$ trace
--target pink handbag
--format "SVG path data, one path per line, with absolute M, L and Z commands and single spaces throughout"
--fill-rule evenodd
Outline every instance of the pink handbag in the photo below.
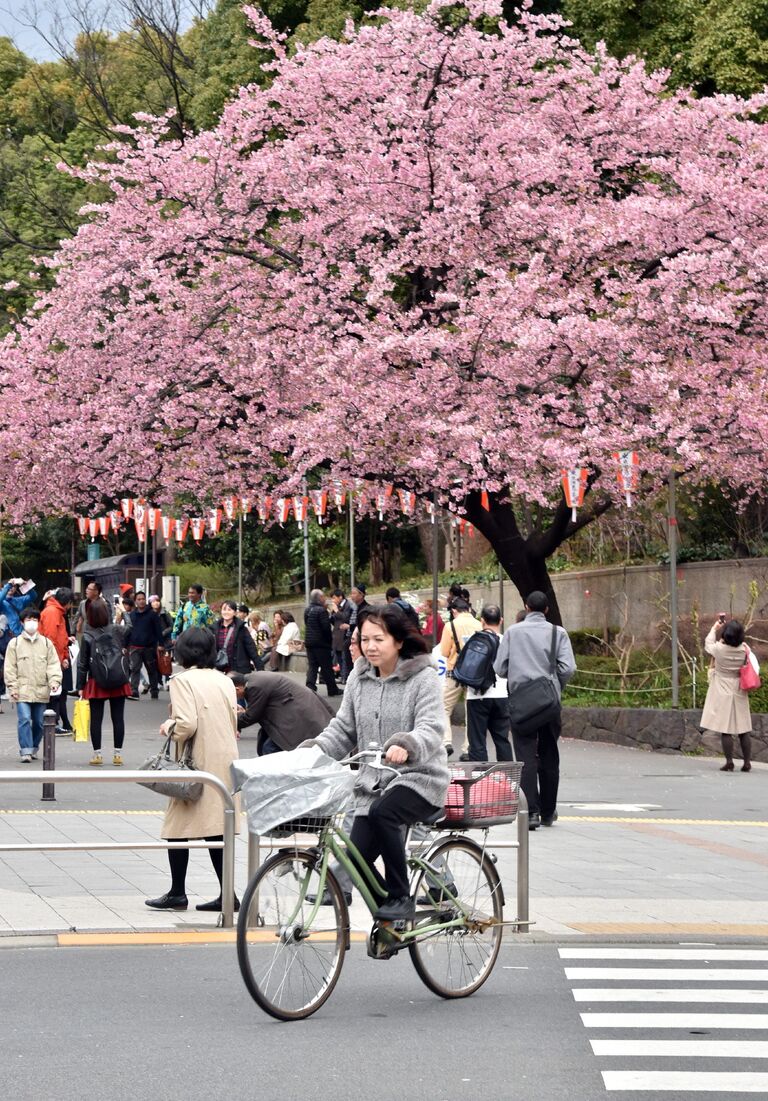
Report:
M 746 692 L 751 692 L 761 688 L 761 679 L 751 663 L 749 647 L 745 647 L 745 659 L 744 663 L 740 669 L 740 688 Z

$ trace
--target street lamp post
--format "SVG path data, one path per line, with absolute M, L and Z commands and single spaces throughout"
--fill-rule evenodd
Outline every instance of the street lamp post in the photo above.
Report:
M 677 536 L 678 532 L 676 510 L 676 479 L 674 468 L 669 473 L 668 486 L 668 537 L 669 559 L 669 599 L 671 638 L 671 672 L 672 706 L 676 709 L 679 705 L 679 671 L 678 638 L 678 593 L 677 570 Z

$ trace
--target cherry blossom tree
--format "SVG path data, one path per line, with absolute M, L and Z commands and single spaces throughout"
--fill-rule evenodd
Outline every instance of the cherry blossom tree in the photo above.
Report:
M 15 515 L 139 492 L 161 501 L 296 489 L 305 475 L 389 481 L 466 515 L 488 539 L 521 593 L 549 586 L 545 560 L 566 539 L 617 501 L 614 450 L 637 449 L 648 491 L 675 469 L 699 483 L 724 480 L 750 494 L 764 489 L 768 408 L 765 364 L 768 257 L 768 138 L 760 120 L 768 97 L 696 99 L 635 62 L 583 51 L 557 19 L 525 15 L 513 28 L 502 21 L 495 0 L 435 1 L 423 14 L 389 10 L 339 43 L 324 39 L 291 56 L 259 12 L 250 11 L 259 48 L 272 50 L 272 86 L 240 88 L 215 129 L 179 142 L 168 135 L 165 120 L 149 119 L 84 175 L 108 187 L 111 196 L 55 257 L 56 284 L 4 344 L 0 367 L 10 428 L 0 438 L 4 496 Z M 591 490 L 575 523 L 559 491 L 561 469 L 586 466 Z M 45 431 L 31 431 L 30 400 L 37 411 Z

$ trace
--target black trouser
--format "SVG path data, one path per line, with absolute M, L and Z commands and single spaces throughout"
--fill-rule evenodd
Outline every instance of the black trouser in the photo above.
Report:
M 433 814 L 437 808 L 428 802 L 413 789 L 397 784 L 381 796 L 371 807 L 367 816 L 355 817 L 350 837 L 364 859 L 371 867 L 378 856 L 384 857 L 385 875 L 383 879 L 374 868 L 375 876 L 393 899 L 409 895 L 408 874 L 403 831 L 401 827 L 412 825 Z
M 109 698 L 110 713 L 113 729 L 113 744 L 116 751 L 121 749 L 123 745 L 125 732 L 124 720 L 125 702 L 126 696 Z M 102 725 L 106 700 L 102 699 L 90 699 L 90 732 L 93 749 L 97 752 L 101 750 L 102 742 Z
M 495 746 L 497 761 L 513 761 L 513 754 L 510 739 L 510 725 L 508 695 L 502 698 L 474 698 L 466 700 L 467 724 L 467 733 L 469 749 L 468 755 L 471 761 L 488 761 L 486 741 L 486 732 L 490 732 Z
M 351 672 L 353 663 L 349 646 L 345 645 L 341 651 L 341 682 L 345 684 Z
M 186 896 L 186 877 L 189 859 L 189 849 L 168 849 L 168 856 L 172 879 L 172 885 L 169 893 L 174 896 Z M 208 849 L 210 858 L 219 882 L 219 893 L 221 896 L 223 863 L 223 849 Z M 223 841 L 223 834 L 204 838 L 207 842 Z
M 561 721 L 559 717 L 531 734 L 521 735 L 512 730 L 513 743 L 516 757 L 523 764 L 521 786 L 528 802 L 529 813 L 539 813 L 542 818 L 548 818 L 555 814 L 559 781 L 559 756 L 558 741 L 561 730 Z
M 150 686 L 150 692 L 153 698 L 158 697 L 158 676 L 156 647 L 152 646 L 134 647 L 129 648 L 130 666 L 130 677 L 132 694 L 135 696 L 139 694 L 139 684 L 142 663 L 146 668 Z
M 306 686 L 316 692 L 316 683 L 318 668 L 329 695 L 335 695 L 339 690 L 336 684 L 332 663 L 332 652 L 329 646 L 305 646 L 307 661 Z

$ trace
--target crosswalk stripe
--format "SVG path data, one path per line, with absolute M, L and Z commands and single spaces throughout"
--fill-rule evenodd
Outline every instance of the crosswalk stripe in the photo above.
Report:
M 644 988 L 595 988 L 585 987 L 573 989 L 574 1000 L 578 1002 L 648 1002 L 699 1003 L 768 1004 L 768 990 L 687 988 L 658 989 Z
M 627 960 L 634 960 L 676 961 L 681 960 L 723 962 L 750 961 L 755 962 L 768 961 L 768 950 L 751 949 L 685 948 L 628 948 L 559 948 L 560 959 Z
M 695 1028 L 750 1029 L 761 1030 L 768 1029 L 768 1014 L 712 1013 L 687 1012 L 682 1013 L 585 1013 L 579 1014 L 586 1028 L 645 1028 L 650 1029 L 671 1028 L 688 1029 Z
M 689 969 L 675 968 L 667 969 L 663 968 L 579 967 L 565 967 L 565 975 L 570 980 L 610 980 L 668 982 L 750 982 L 764 981 L 768 979 L 768 969 L 695 968 Z
M 701 1072 L 667 1071 L 603 1071 L 602 1075 L 606 1091 L 679 1091 L 725 1093 L 753 1093 L 768 1094 L 768 1074 L 753 1072 Z
M 621 1040 L 602 1039 L 589 1041 L 595 1056 L 626 1057 L 677 1057 L 716 1058 L 768 1059 L 768 1041 L 753 1041 L 735 1040 L 731 1041 L 713 1040 Z

